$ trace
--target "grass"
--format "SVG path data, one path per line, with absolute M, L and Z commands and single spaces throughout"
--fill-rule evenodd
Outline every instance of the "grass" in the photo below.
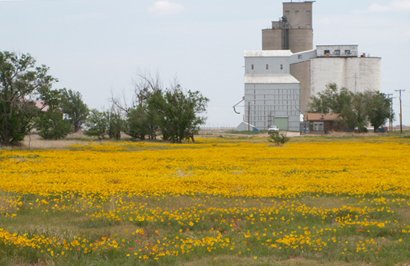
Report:
M 15 218 L 0 217 L 1 226 L 12 232 L 29 232 L 33 235 L 41 235 L 62 239 L 74 239 L 78 234 L 94 242 L 104 236 L 126 242 L 125 247 L 119 250 L 110 250 L 93 254 L 83 254 L 71 250 L 68 256 L 54 258 L 48 254 L 26 249 L 17 249 L 12 246 L 2 246 L 0 251 L 1 265 L 118 265 L 153 264 L 149 260 L 145 262 L 125 256 L 137 238 L 144 242 L 139 248 L 162 239 L 165 235 L 169 240 L 177 236 L 198 238 L 208 235 L 213 231 L 220 232 L 230 238 L 230 245 L 211 252 L 198 248 L 182 257 L 170 257 L 154 263 L 164 265 L 308 265 L 322 264 L 333 265 L 358 264 L 367 263 L 383 265 L 402 262 L 409 259 L 410 237 L 401 233 L 402 228 L 401 224 L 407 222 L 410 215 L 410 207 L 404 203 L 409 199 L 404 198 L 398 199 L 392 198 L 382 203 L 376 198 L 328 197 L 308 196 L 285 200 L 276 199 L 199 197 L 168 197 L 154 198 L 125 198 L 128 202 L 121 204 L 116 200 L 78 212 L 72 210 L 62 211 L 69 203 L 58 203 L 60 207 L 50 211 L 49 205 L 37 205 L 38 197 L 28 197 Z M 108 217 L 92 218 L 94 212 L 117 210 L 119 214 L 128 215 L 121 208 L 129 204 L 145 206 L 137 212 L 146 215 L 159 209 L 162 213 L 180 211 L 185 215 L 199 218 L 200 222 L 192 226 L 158 215 L 164 219 L 141 222 L 117 221 Z M 310 235 L 310 239 L 337 239 L 336 243 L 328 242 L 328 247 L 313 246 L 305 245 L 300 241 L 278 250 L 267 247 L 265 243 L 273 243 L 268 239 L 278 239 L 291 234 L 303 236 Z M 336 220 L 343 217 L 355 217 L 353 221 L 364 221 L 386 223 L 386 221 L 397 221 L 380 228 L 376 226 L 365 226 L 360 224 L 341 226 Z M 325 216 L 315 213 L 314 209 L 321 210 L 335 210 Z M 367 252 L 356 252 L 358 243 L 362 243 Z M 143 229 L 144 233 L 140 235 L 133 234 L 138 229 Z M 75 201 L 70 204 L 82 205 Z M 201 208 L 209 211 L 201 213 Z M 365 240 L 375 240 L 374 244 Z M 371 210 L 366 213 L 362 210 Z
M 123 192 L 105 195 L 84 190 L 80 187 L 75 193 L 60 194 L 12 192 L 0 189 L 0 265 L 384 265 L 407 264 L 410 260 L 410 194 L 381 191 L 377 193 L 355 194 L 304 193 L 279 197 L 271 197 L 215 195 L 206 192 L 189 194 L 134 195 Z M 308 147 L 318 147 L 312 154 L 306 157 L 286 157 L 287 148 L 266 147 L 272 154 L 279 153 L 272 157 L 245 157 L 246 165 L 226 164 L 216 160 L 214 165 L 206 164 L 183 168 L 179 165 L 175 165 L 174 179 L 180 180 L 180 185 L 203 181 L 190 178 L 196 170 L 232 173 L 233 180 L 247 171 L 254 170 L 254 179 L 264 178 L 257 167 L 251 169 L 251 165 L 283 164 L 290 167 L 282 172 L 272 171 L 271 175 L 290 180 L 306 176 L 326 181 L 337 175 L 363 173 L 360 165 L 363 161 L 335 164 L 340 160 L 336 152 L 330 156 L 318 149 L 331 141 L 333 149 L 344 149 L 347 142 L 351 146 L 358 161 L 360 157 L 377 158 L 385 151 L 374 153 L 358 145 L 365 143 L 367 147 L 377 147 L 378 143 L 388 143 L 392 142 L 409 145 L 408 139 L 389 136 L 385 137 L 358 138 L 306 137 L 292 139 L 292 146 L 298 147 L 299 143 L 308 143 Z M 221 151 L 235 147 L 244 139 L 224 139 L 216 141 L 199 139 L 197 144 L 176 145 L 155 143 L 148 145 L 117 142 L 114 150 L 104 144 L 81 145 L 65 148 L 74 156 L 80 156 L 81 151 L 91 151 L 100 157 L 112 154 L 109 162 L 114 162 L 121 153 L 161 153 L 172 150 L 184 154 L 188 151 L 200 152 L 209 148 L 214 156 L 222 156 L 214 151 L 215 146 Z M 19 178 L 31 178 L 36 169 L 33 163 L 45 160 L 44 154 L 40 152 L 0 155 L 0 163 L 30 164 Z M 127 179 L 118 177 L 115 168 L 107 168 L 108 174 L 105 186 L 122 186 Z M 261 137 L 249 140 L 261 149 Z M 58 151 L 57 158 L 63 160 L 62 151 Z M 53 179 L 45 179 L 48 185 L 53 185 Z M 168 157 L 162 157 L 170 163 L 176 163 Z M 218 186 L 218 178 L 214 178 L 213 186 Z M 406 165 L 402 165 L 402 172 L 406 171 Z M 133 168 L 128 163 L 125 167 Z M 407 178 L 404 172 L 403 181 Z

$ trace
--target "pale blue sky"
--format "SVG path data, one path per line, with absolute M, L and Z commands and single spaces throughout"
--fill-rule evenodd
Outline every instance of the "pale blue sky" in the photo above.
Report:
M 261 29 L 269 26 L 271 20 L 277 20 L 281 15 L 282 5 L 280 0 L 210 0 L 206 1 L 192 0 L 138 0 L 122 0 L 113 1 L 103 0 L 0 0 L 0 49 L 23 53 L 29 53 L 37 59 L 38 63 L 45 64 L 51 68 L 51 73 L 61 81 L 55 87 L 65 87 L 80 91 L 89 106 L 97 108 L 108 107 L 111 95 L 131 95 L 134 79 L 137 73 L 159 73 L 165 83 L 170 83 L 176 76 L 184 88 L 199 90 L 210 99 L 208 111 L 208 126 L 236 126 L 243 117 L 232 112 L 232 107 L 243 95 L 243 50 L 261 49 Z M 408 89 L 403 98 L 405 123 L 410 125 L 410 0 L 347 0 L 343 1 L 319 0 L 314 5 L 314 30 L 315 44 L 358 44 L 360 51 L 382 57 L 382 92 L 392 92 L 396 89 Z M 398 111 L 398 100 L 396 99 L 394 108 Z

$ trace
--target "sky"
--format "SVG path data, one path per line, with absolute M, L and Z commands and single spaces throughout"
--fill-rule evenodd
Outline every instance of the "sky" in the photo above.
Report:
M 238 115 L 233 112 L 232 106 L 241 99 L 244 93 L 243 77 L 244 73 L 244 50 L 261 50 L 261 29 L 269 27 L 272 20 L 277 20 L 282 14 L 282 0 L 210 0 L 206 1 L 194 0 L 6 0 L 0 0 L 0 50 L 31 54 L 37 61 L 50 67 L 50 73 L 59 80 L 55 87 L 72 89 L 80 92 L 90 108 L 109 108 L 111 96 L 131 99 L 136 78 L 141 74 L 159 75 L 165 87 L 176 80 L 186 89 L 197 90 L 210 99 L 207 115 L 207 127 L 230 127 L 238 125 L 242 120 L 243 114 Z M 343 1 L 319 0 L 314 3 L 314 44 L 359 44 L 359 52 L 382 57 L 382 92 L 394 94 L 394 108 L 398 118 L 399 110 L 398 89 L 407 89 L 403 96 L 403 109 L 404 124 L 410 125 L 410 0 L 347 0 Z

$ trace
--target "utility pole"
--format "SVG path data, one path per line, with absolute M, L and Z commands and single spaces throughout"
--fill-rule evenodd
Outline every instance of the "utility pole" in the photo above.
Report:
M 390 102 L 390 106 L 389 123 L 389 132 L 392 132 L 393 130 L 393 116 L 392 118 L 393 112 L 393 94 L 387 94 L 385 95 L 389 98 Z
M 403 116 L 402 111 L 402 92 L 405 92 L 405 90 L 401 89 L 400 90 L 396 90 L 394 91 L 399 92 L 400 109 L 400 133 L 404 132 L 403 131 L 402 126 L 402 120 Z

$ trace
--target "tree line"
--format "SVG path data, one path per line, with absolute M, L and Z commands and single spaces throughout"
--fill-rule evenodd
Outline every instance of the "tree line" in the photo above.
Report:
M 341 119 L 342 127 L 351 131 L 356 130 L 360 132 L 365 132 L 369 124 L 373 127 L 375 132 L 389 120 L 394 118 L 394 114 L 392 111 L 392 101 L 387 95 L 378 91 L 353 92 L 346 88 L 338 88 L 336 84 L 329 84 L 325 90 L 317 95 L 312 97 L 309 108 L 309 112 L 322 113 L 337 113 Z
M 55 89 L 54 87 L 58 80 L 49 74 L 49 68 L 44 65 L 37 65 L 35 59 L 29 54 L 18 55 L 12 52 L 0 51 L 0 145 L 16 145 L 35 129 L 43 139 L 62 139 L 70 133 L 83 129 L 86 134 L 101 139 L 105 138 L 120 139 L 122 131 L 136 139 L 155 139 L 161 135 L 162 140 L 179 143 L 189 138 L 193 140 L 194 135 L 205 121 L 204 113 L 209 100 L 198 91 L 184 90 L 178 83 L 167 88 L 163 87 L 158 78 L 152 78 L 148 76 L 139 76 L 139 81 L 136 86 L 134 100 L 128 104 L 112 97 L 111 106 L 108 110 L 89 109 L 79 92 L 69 89 Z

